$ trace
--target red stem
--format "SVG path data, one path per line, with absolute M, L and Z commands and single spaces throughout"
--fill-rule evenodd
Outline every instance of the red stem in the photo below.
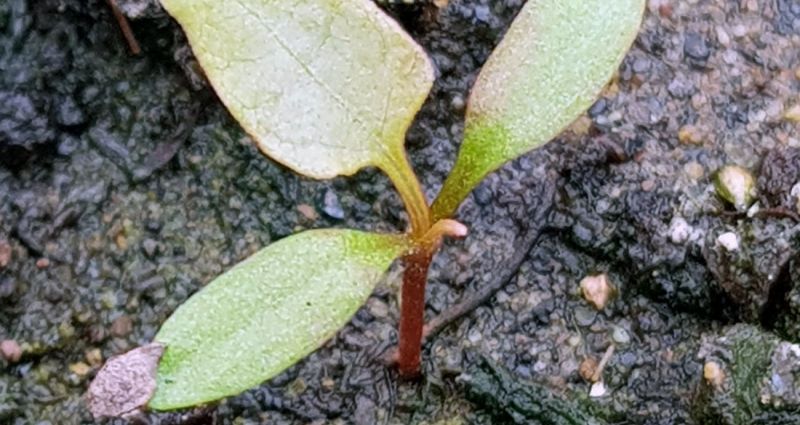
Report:
M 425 290 L 428 271 L 433 255 L 433 250 L 421 248 L 404 257 L 405 269 L 403 277 L 400 324 L 399 329 L 400 334 L 399 339 L 397 365 L 401 377 L 412 378 L 419 376 L 420 370 L 421 345 L 423 334 L 425 299 Z

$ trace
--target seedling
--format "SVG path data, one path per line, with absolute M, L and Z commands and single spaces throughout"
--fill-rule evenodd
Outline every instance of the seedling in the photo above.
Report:
M 410 226 L 405 233 L 389 235 L 337 229 L 305 231 L 271 244 L 213 281 L 174 312 L 154 339 L 165 348 L 156 372 L 157 388 L 147 407 L 157 410 L 177 409 L 221 399 L 258 385 L 312 352 L 339 330 L 361 306 L 391 263 L 401 256 L 404 266 L 397 366 L 403 377 L 419 374 L 425 287 L 429 264 L 445 236 L 466 237 L 467 227 L 451 218 L 463 200 L 480 181 L 503 164 L 548 142 L 589 107 L 620 63 L 636 35 L 643 10 L 643 0 L 529 0 L 483 68 L 471 92 L 463 142 L 454 168 L 430 207 L 404 151 L 405 133 L 431 89 L 435 73 L 427 55 L 400 27 L 369 0 L 306 0 L 298 3 L 273 0 L 161 0 L 166 10 L 182 25 L 197 58 L 221 100 L 266 155 L 301 174 L 319 179 L 352 174 L 367 166 L 377 167 L 389 176 L 405 205 Z

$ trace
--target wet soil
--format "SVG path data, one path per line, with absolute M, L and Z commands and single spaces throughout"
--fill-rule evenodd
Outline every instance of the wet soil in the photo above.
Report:
M 131 421 L 149 423 L 322 424 L 497 423 L 491 413 L 468 401 L 460 376 L 479 352 L 521 379 L 541 381 L 555 392 L 590 393 L 578 370 L 585 358 L 599 359 L 611 344 L 616 348 L 603 375 L 607 391 L 590 402 L 631 424 L 691 424 L 691 402 L 703 369 L 697 358 L 702 336 L 741 321 L 760 325 L 798 343 L 800 274 L 788 272 L 791 259 L 800 255 L 800 224 L 789 214 L 739 214 L 715 195 L 710 176 L 724 164 L 739 164 L 759 178 L 759 208 L 798 212 L 800 130 L 789 112 L 800 103 L 800 4 L 794 0 L 650 0 L 642 31 L 615 78 L 595 105 L 555 142 L 504 167 L 477 188 L 457 214 L 472 230 L 467 240 L 448 243 L 433 264 L 428 289 L 428 316 L 435 316 L 492 281 L 519 249 L 529 252 L 516 274 L 490 301 L 443 330 L 425 347 L 423 380 L 403 383 L 379 359 L 396 341 L 399 270 L 395 267 L 350 324 L 324 347 L 266 384 L 199 413 L 150 415 Z M 401 204 L 384 175 L 368 169 L 351 178 L 319 182 L 302 178 L 260 155 L 206 86 L 178 28 L 153 1 L 120 1 L 144 52 L 132 57 L 106 2 L 95 0 L 7 0 L 0 5 L 0 339 L 18 343 L 21 360 L 0 359 L 0 424 L 94 424 L 80 398 L 103 359 L 149 342 L 169 313 L 216 275 L 265 245 L 301 229 L 333 226 L 397 232 L 406 226 Z M 429 52 L 437 68 L 437 84 L 408 136 L 408 150 L 430 198 L 435 195 L 453 161 L 461 137 L 465 102 L 471 82 L 524 1 L 452 0 L 447 8 L 399 4 L 386 7 Z M 619 295 L 599 313 L 580 296 L 579 282 L 586 274 L 607 272 Z M 531 247 L 524 235 L 540 208 L 550 208 L 542 234 Z M 717 241 L 724 233 L 735 233 L 738 249 L 728 250 Z

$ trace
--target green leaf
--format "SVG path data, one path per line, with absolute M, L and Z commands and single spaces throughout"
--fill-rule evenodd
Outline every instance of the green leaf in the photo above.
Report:
M 487 175 L 508 161 L 542 145 L 557 135 L 587 109 L 614 73 L 637 34 L 644 8 L 644 0 L 529 0 L 513 23 L 502 41 L 484 66 L 472 90 L 467 113 L 464 140 L 453 171 L 446 181 L 433 207 L 434 219 L 451 216 L 469 192 Z
M 233 115 L 267 155 L 300 173 L 316 178 L 329 178 L 339 175 L 350 175 L 368 164 L 385 169 L 404 159 L 403 145 L 407 129 L 431 88 L 434 77 L 429 57 L 400 27 L 369 0 L 312 0 L 296 1 L 274 0 L 161 0 L 164 7 L 182 26 L 197 58 L 218 95 Z
M 260 384 L 296 362 L 320 346 L 340 329 L 366 300 L 383 274 L 393 261 L 407 250 L 407 240 L 401 236 L 373 234 L 350 230 L 326 230 L 308 231 L 286 238 L 263 249 L 216 279 L 176 310 L 162 327 L 154 340 L 167 347 L 158 368 L 156 393 L 147 405 L 154 410 L 170 410 L 212 401 L 236 394 Z

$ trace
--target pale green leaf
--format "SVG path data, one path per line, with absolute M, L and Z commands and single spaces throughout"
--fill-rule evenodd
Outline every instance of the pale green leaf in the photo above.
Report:
M 286 238 L 263 249 L 219 277 L 177 309 L 162 327 L 154 340 L 167 347 L 158 368 L 156 393 L 149 403 L 150 409 L 170 410 L 216 400 L 238 393 L 258 385 L 298 361 L 317 348 L 337 332 L 366 300 L 380 278 L 392 262 L 407 250 L 407 240 L 401 236 L 373 234 L 350 230 L 328 230 L 308 231 Z
M 483 68 L 472 90 L 468 107 L 464 140 L 455 166 L 433 207 L 435 218 L 449 217 L 471 190 L 488 174 L 508 161 L 542 145 L 553 138 L 587 109 L 614 73 L 637 34 L 644 8 L 644 0 L 529 0 L 513 23 L 502 41 Z
M 368 164 L 385 168 L 403 160 L 403 146 L 406 130 L 429 92 L 434 78 L 431 64 L 425 52 L 391 19 L 369 0 L 161 0 L 164 7 L 183 27 L 196 56 L 219 97 L 264 153 L 300 173 L 317 178 L 329 178 L 338 175 L 350 175 Z

